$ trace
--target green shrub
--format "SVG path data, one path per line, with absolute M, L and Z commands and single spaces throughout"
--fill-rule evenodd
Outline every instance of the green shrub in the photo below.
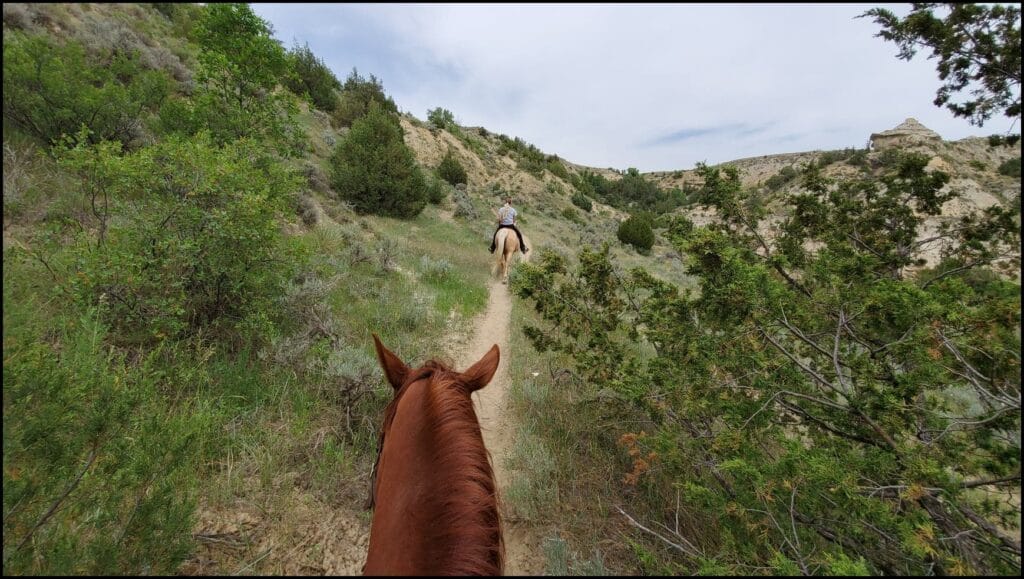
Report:
M 889 168 L 899 165 L 903 158 L 903 154 L 900 149 L 894 148 L 888 148 L 881 151 L 878 156 L 878 160 L 882 167 Z
M 588 170 L 584 170 L 582 173 L 570 175 L 570 181 L 577 192 L 587 197 L 594 197 L 596 191 L 595 182 L 599 176 Z
M 553 155 L 548 157 L 546 168 L 550 173 L 562 179 L 568 181 L 569 179 L 569 175 L 568 171 L 562 162 L 557 156 Z
M 197 31 L 197 39 L 201 49 L 199 60 L 210 73 L 228 68 L 232 69 L 227 88 L 234 89 L 236 98 L 261 90 L 272 90 L 277 83 L 285 79 L 288 69 L 288 58 L 285 50 L 273 36 L 270 24 L 254 13 L 249 5 L 242 3 L 206 4 Z
M 580 224 L 583 222 L 577 210 L 572 207 L 564 207 L 561 213 L 562 217 L 574 223 Z
M 654 243 L 655 238 L 650 217 L 643 214 L 634 214 L 620 224 L 617 232 L 617 236 L 620 241 L 634 246 L 639 251 L 642 253 L 650 250 Z
M 463 191 L 454 190 L 453 199 L 455 206 L 452 214 L 456 217 L 460 217 L 475 222 L 480 218 L 480 213 L 475 206 L 471 198 Z
M 312 227 L 317 224 L 319 220 L 319 213 L 312 197 L 307 194 L 303 194 L 298 199 L 296 210 L 305 225 Z
M 436 283 L 442 282 L 452 277 L 454 268 L 449 260 L 443 257 L 439 258 L 435 260 L 428 255 L 423 255 L 420 261 L 420 265 L 419 269 L 422 277 L 426 280 Z
M 847 160 L 862 151 L 854 148 L 846 148 L 844 149 L 827 151 L 821 154 L 817 160 L 818 167 L 822 168 L 839 161 Z
M 270 25 L 255 14 L 247 4 L 211 4 L 206 5 L 196 32 L 200 49 L 197 79 L 199 85 L 178 119 L 161 114 L 165 131 L 182 133 L 178 126 L 184 127 L 185 135 L 208 129 L 216 142 L 223 143 L 245 137 L 271 140 L 282 146 L 278 150 L 287 155 L 299 153 L 305 138 L 297 124 L 298 108 L 291 93 L 275 90 L 278 84 L 287 81 L 289 66 L 288 54 L 271 35 Z
M 577 190 L 588 196 L 620 209 L 632 211 L 637 210 L 661 212 L 668 212 L 683 204 L 684 198 L 681 192 L 677 189 L 666 191 L 647 179 L 634 167 L 622 172 L 622 178 L 613 181 L 591 171 L 585 170 L 581 174 L 571 176 L 570 179 Z
M 25 142 L 5 141 L 3 145 L 3 211 L 5 217 L 13 218 L 32 208 L 38 208 L 45 205 L 45 200 L 50 192 L 63 189 L 57 184 L 58 174 L 53 169 L 54 165 L 52 159 L 48 157 L 42 148 L 36 146 L 26 138 Z
M 517 167 L 539 179 L 543 177 L 544 170 L 548 168 L 548 157 L 535 146 L 518 137 L 513 139 L 501 133 L 498 137 L 500 142 L 498 151 L 499 155 L 511 155 L 517 162 Z
M 563 197 L 565 193 L 564 187 L 558 181 L 554 180 L 548 180 L 545 184 L 545 191 L 553 197 L 558 198 Z
M 166 386 L 164 372 L 158 370 L 156 353 L 131 361 L 105 344 L 106 329 L 92 310 L 61 325 L 49 336 L 7 325 L 14 307 L 16 316 L 34 315 L 30 303 L 7 300 L 8 285 L 5 279 L 4 334 L 4 575 L 115 575 L 174 574 L 193 547 L 191 532 L 199 482 L 196 472 L 202 466 L 203 435 L 212 429 L 210 414 L 200 406 L 179 414 L 159 391 Z
M 468 178 L 467 171 L 455 156 L 450 148 L 437 168 L 437 174 L 443 179 L 452 185 L 465 184 L 468 182 Z
M 1006 161 L 999 166 L 998 171 L 1000 174 L 1012 177 L 1021 178 L 1021 157 L 1017 157 Z
M 3 66 L 3 112 L 5 119 L 26 133 L 48 144 L 54 144 L 63 136 L 76 134 L 84 124 L 89 128 L 91 141 L 116 140 L 126 145 L 139 144 L 144 117 L 156 108 L 169 92 L 172 82 L 164 72 L 143 69 L 135 52 L 110 54 L 90 59 L 81 45 L 73 40 L 61 46 L 44 36 L 28 35 L 18 32 L 5 32 Z
M 685 182 L 680 192 L 683 200 L 683 205 L 690 205 L 696 203 L 700 196 L 700 188 L 694 184 L 689 182 Z
M 153 3 L 152 6 L 159 12 L 169 20 L 173 20 L 176 9 L 177 3 Z
M 1001 498 L 1019 488 L 1020 445 L 1014 433 L 1019 431 L 1020 282 L 989 267 L 991 260 L 1021 246 L 1016 214 L 998 205 L 968 215 L 944 231 L 950 242 L 939 267 L 921 269 L 926 247 L 906 247 L 958 192 L 948 190 L 949 175 L 926 169 L 928 156 L 906 155 L 882 175 L 833 181 L 808 171 L 806 191 L 789 197 L 792 209 L 768 252 L 760 250 L 767 214 L 747 211 L 749 195 L 734 167 L 697 168 L 706 185 L 703 197 L 720 219 L 704 227 L 676 219 L 668 234 L 699 286 L 678 286 L 638 268 L 620 276 L 607 248 L 580 251 L 576 267 L 544 255 L 520 266 L 512 291 L 528 301 L 546 321 L 525 326 L 524 334 L 539 352 L 563 353 L 579 379 L 564 384 L 576 402 L 603 395 L 614 399 L 602 407 L 602 429 L 587 431 L 589 446 L 581 452 L 575 432 L 556 431 L 549 437 L 594 466 L 604 452 L 593 442 L 603 435 L 620 440 L 617 458 L 626 476 L 586 503 L 624 504 L 640 522 L 679 514 L 677 532 L 665 524 L 661 530 L 685 542 L 685 549 L 666 549 L 664 540 L 636 530 L 627 540 L 641 558 L 642 571 L 669 569 L 676 574 L 741 574 L 758 565 L 775 574 L 795 574 L 813 568 L 824 574 L 912 575 L 933 572 L 939 559 L 946 570 L 1009 575 L 1021 568 L 1016 555 L 1003 556 L 1006 521 L 1015 529 L 1021 506 Z M 579 491 L 579 480 L 570 476 L 556 483 L 565 496 Z M 992 385 L 1010 387 L 1011 397 L 993 399 Z M 959 532 L 980 538 L 958 543 L 948 540 Z M 778 548 L 798 536 L 802 547 Z M 996 479 L 1006 488 L 980 489 Z M 984 380 L 971 373 L 984 366 Z
M 292 204 L 287 199 L 298 187 L 298 178 L 286 172 L 253 142 L 238 142 L 219 147 L 204 133 L 186 140 L 174 136 L 159 144 L 122 157 L 118 143 L 105 142 L 89 147 L 80 139 L 77 145 L 58 150 L 60 165 L 81 177 L 82 194 L 90 200 L 98 232 L 96 243 L 80 243 L 76 249 L 78 274 L 66 282 L 72 294 L 86 305 L 108 304 L 103 317 L 121 341 L 145 342 L 215 327 L 230 336 L 258 335 L 254 328 L 242 329 L 243 324 L 262 323 L 288 274 L 290 260 L 283 253 L 278 215 Z
M 454 115 L 451 111 L 440 107 L 427 111 L 427 120 L 439 129 L 448 129 L 457 126 Z
M 442 204 L 448 195 L 449 189 L 444 180 L 432 175 L 424 175 L 426 185 L 427 201 L 434 205 L 438 205 Z
M 30 29 L 33 24 L 33 15 L 29 10 L 25 4 L 17 3 L 4 3 L 2 7 L 3 13 L 3 24 L 12 30 L 17 29 Z
M 571 202 L 576 206 L 583 210 L 588 212 L 592 211 L 592 201 L 585 195 L 581 191 L 576 191 L 571 198 Z
M 336 91 L 341 89 L 342 85 L 327 65 L 312 52 L 307 43 L 303 47 L 295 46 L 288 54 L 292 74 L 287 77 L 287 86 L 298 95 L 306 95 L 317 108 L 327 112 L 333 112 L 338 106 L 339 98 Z
M 358 71 L 354 68 L 342 87 L 338 104 L 331 118 L 335 126 L 342 127 L 352 127 L 354 122 L 368 113 L 371 103 L 377 103 L 384 111 L 397 116 L 398 112 L 397 106 L 394 102 L 384 91 L 381 81 L 371 74 L 368 80 L 359 75 Z
M 868 165 L 868 156 L 867 158 L 868 151 L 865 149 L 859 149 L 851 155 L 846 161 L 849 165 L 861 168 L 866 168 Z
M 351 201 L 358 212 L 405 218 L 413 217 L 421 212 L 427 201 L 427 189 L 424 178 L 416 164 L 411 150 L 405 145 L 398 119 L 373 101 L 366 115 L 355 121 L 346 137 L 338 143 L 331 158 L 332 186 L 342 200 Z
M 797 176 L 798 172 L 792 165 L 784 167 L 775 175 L 766 180 L 765 185 L 770 191 L 776 191 Z
M 988 143 L 990 147 L 997 147 L 1003 145 L 1003 137 L 998 134 L 993 134 L 988 137 Z

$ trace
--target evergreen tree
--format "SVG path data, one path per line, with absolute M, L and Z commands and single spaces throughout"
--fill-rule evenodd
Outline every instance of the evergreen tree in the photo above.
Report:
M 371 74 L 368 79 L 360 76 L 357 70 L 353 69 L 343 85 L 338 105 L 332 117 L 334 124 L 341 127 L 350 127 L 358 119 L 368 113 L 371 103 L 375 103 L 383 110 L 393 115 L 398 115 L 397 105 L 384 91 L 381 81 Z
M 415 162 L 412 151 L 405 145 L 401 127 L 396 117 L 388 113 L 377 102 L 371 102 L 367 114 L 354 122 L 347 136 L 337 144 L 331 159 L 332 169 L 332 185 L 339 197 L 352 202 L 357 211 L 404 218 L 412 217 L 420 213 L 426 204 L 427 192 L 424 178 Z
M 341 84 L 327 65 L 311 51 L 307 43 L 301 47 L 296 46 L 288 54 L 291 65 L 291 73 L 287 79 L 287 84 L 292 91 L 299 95 L 306 95 L 318 109 L 328 112 L 333 112 L 337 107 L 340 100 L 336 91 L 341 89 Z
M 439 176 L 454 186 L 461 183 L 464 184 L 468 182 L 468 176 L 466 170 L 454 155 L 453 151 L 449 149 L 439 165 L 437 170 Z
M 1020 568 L 1019 542 L 1007 532 L 1019 522 L 1020 506 L 998 499 L 1020 489 L 1020 344 L 1019 213 L 996 206 L 965 216 L 925 235 L 923 224 L 959 193 L 945 189 L 949 176 L 925 169 L 928 157 L 900 154 L 881 176 L 828 181 L 811 166 L 775 239 L 762 236 L 763 214 L 733 169 L 697 167 L 706 184 L 700 201 L 719 219 L 703 227 L 677 217 L 667 235 L 685 257 L 698 292 L 661 281 L 637 267 L 629 276 L 618 273 L 607 251 L 583 250 L 575 271 L 553 252 L 521 266 L 513 291 L 533 301 L 547 324 L 525 330 L 537 349 L 563 352 L 573 358 L 587 397 L 609 390 L 626 402 L 617 409 L 622 424 L 643 423 L 646 434 L 620 430 L 632 456 L 658 460 L 657 470 L 636 462 L 623 484 L 644 486 L 629 498 L 658 513 L 677 500 L 676 513 L 687 513 L 683 529 L 714 529 L 714 533 L 670 534 L 680 547 L 671 568 L 706 572 L 710 560 L 719 574 L 741 574 L 757 565 L 781 574 L 1011 574 Z M 924 251 L 934 242 L 942 245 L 942 262 L 925 268 Z
M 1020 117 L 1021 53 L 1020 8 L 1010 5 L 914 3 L 912 12 L 902 20 L 886 8 L 874 8 L 860 16 L 872 16 L 884 29 L 875 35 L 894 42 L 901 48 L 898 57 L 909 61 L 920 48 L 932 49 L 929 58 L 938 58 L 937 70 L 943 83 L 938 90 L 934 102 L 936 106 L 945 106 L 957 117 L 966 117 L 970 123 L 981 126 L 997 111 L 1009 118 Z M 954 95 L 970 87 L 972 98 L 959 103 L 951 102 Z M 932 12 L 940 8 L 948 12 L 943 19 Z
M 654 243 L 654 235 L 652 227 L 652 220 L 646 214 L 634 214 L 621 223 L 617 231 L 617 236 L 620 241 L 632 245 L 639 251 L 643 253 L 649 251 Z

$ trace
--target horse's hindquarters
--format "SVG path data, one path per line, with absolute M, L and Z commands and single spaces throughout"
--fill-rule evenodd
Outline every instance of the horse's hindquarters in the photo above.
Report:
M 515 231 L 509 228 L 503 228 L 498 232 L 499 240 L 498 246 L 500 250 L 498 259 L 502 283 L 507 283 L 508 273 L 508 269 L 514 254 L 520 249 L 519 244 L 518 237 Z

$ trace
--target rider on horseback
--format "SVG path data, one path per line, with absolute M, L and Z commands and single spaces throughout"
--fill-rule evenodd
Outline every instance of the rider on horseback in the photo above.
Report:
M 504 206 L 499 209 L 497 213 L 498 217 L 498 226 L 492 237 L 492 243 L 490 247 L 490 252 L 494 253 L 496 246 L 496 236 L 499 230 L 503 228 L 510 228 L 517 234 L 522 251 L 524 254 L 529 251 L 524 244 L 522 235 L 516 226 L 517 216 L 517 212 L 511 205 L 512 201 L 511 197 L 506 197 Z

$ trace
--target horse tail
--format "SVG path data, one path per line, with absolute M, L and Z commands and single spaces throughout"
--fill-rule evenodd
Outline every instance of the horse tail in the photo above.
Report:
M 510 230 L 506 228 L 502 228 L 497 232 L 495 244 L 496 248 L 495 253 L 495 260 L 492 267 L 492 276 L 498 276 L 502 266 L 505 243 Z

